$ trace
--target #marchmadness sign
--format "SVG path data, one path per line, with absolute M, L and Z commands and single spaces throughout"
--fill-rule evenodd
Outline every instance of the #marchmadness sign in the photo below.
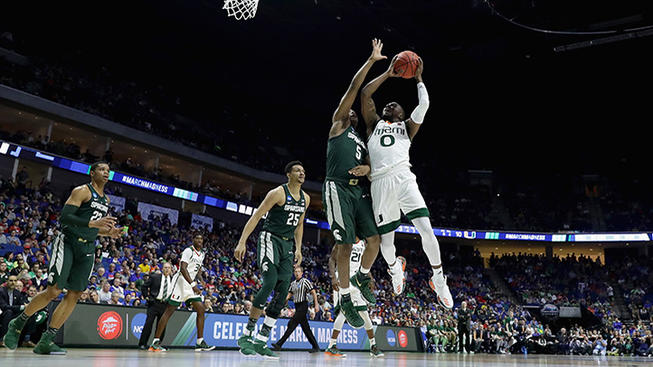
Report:
M 60 331 L 56 341 L 68 346 L 117 347 L 137 346 L 146 320 L 146 308 L 141 308 L 91 304 L 78 304 L 71 316 Z M 237 341 L 247 324 L 248 316 L 210 313 L 206 313 L 204 336 L 206 343 L 222 348 L 237 348 Z M 197 338 L 196 321 L 196 313 L 180 310 L 175 312 L 169 321 L 162 344 L 166 346 L 179 347 L 187 347 L 194 346 Z M 377 342 L 382 350 L 420 351 L 414 328 L 401 328 L 380 326 L 375 328 Z M 355 329 L 346 324 L 338 337 L 338 347 L 344 350 L 369 350 L 369 340 L 365 329 Z M 326 349 L 332 332 L 333 322 L 308 321 L 321 349 Z M 311 349 L 311 345 L 299 326 L 284 344 L 284 348 L 293 349 Z M 275 327 L 271 330 L 270 341 L 275 342 L 280 339 L 286 330 L 289 319 L 279 319 Z M 257 325 L 256 332 L 263 325 L 263 317 Z M 154 329 L 148 341 L 148 345 L 154 336 Z

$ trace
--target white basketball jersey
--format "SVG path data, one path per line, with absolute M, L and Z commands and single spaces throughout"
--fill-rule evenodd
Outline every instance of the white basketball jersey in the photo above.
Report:
M 195 250 L 193 246 L 190 246 L 182 252 L 181 262 L 182 261 L 187 263 L 187 270 L 191 279 L 194 280 L 202 267 L 205 255 L 205 251 L 199 251 Z
M 405 121 L 397 122 L 392 123 L 384 120 L 379 120 L 374 129 L 368 138 L 368 147 L 371 165 L 371 180 L 374 180 L 395 170 L 411 167 L 410 163 L 409 152 L 411 145 L 411 141 L 408 135 Z
M 350 256 L 350 278 L 357 273 L 361 265 L 362 256 L 365 249 L 365 241 L 361 240 L 353 244 L 352 250 Z M 336 277 L 338 277 L 337 267 L 336 269 Z

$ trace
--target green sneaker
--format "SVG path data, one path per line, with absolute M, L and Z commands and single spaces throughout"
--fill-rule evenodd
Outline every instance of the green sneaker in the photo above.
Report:
M 352 285 L 359 289 L 362 295 L 366 300 L 368 302 L 373 305 L 376 304 L 376 300 L 375 296 L 369 286 L 370 281 L 371 283 L 371 278 L 368 273 L 366 276 L 359 271 L 349 279 Z
M 375 345 L 372 345 L 370 348 L 370 354 L 371 356 L 376 358 L 383 357 L 384 355 L 384 353 L 378 349 L 379 348 Z
M 352 301 L 351 301 L 350 297 L 341 297 L 341 311 L 345 315 L 346 319 L 350 326 L 357 329 L 363 327 L 364 322 L 358 311 L 355 308 Z
M 14 319 L 10 321 L 8 325 L 8 329 L 3 339 L 3 343 L 8 349 L 12 351 L 16 350 L 22 329 L 22 326 L 17 322 L 18 318 L 14 318 Z
M 202 342 L 198 344 L 196 344 L 195 350 L 196 352 L 203 351 L 210 351 L 216 348 L 215 346 L 209 346 L 204 339 Z
M 273 359 L 279 359 L 278 355 L 268 348 L 267 343 L 257 340 L 253 342 L 253 349 L 260 355 L 266 358 Z
M 34 348 L 33 352 L 37 354 L 50 355 L 65 355 L 66 351 L 54 343 L 55 334 L 49 332 L 45 332 L 39 341 Z
M 325 350 L 325 354 L 331 356 L 335 357 L 346 358 L 346 354 L 342 353 L 335 345 L 331 347 L 330 347 Z
M 242 355 L 249 356 L 256 355 L 256 351 L 250 337 L 245 335 L 242 335 L 237 341 L 237 345 L 238 345 L 240 349 L 239 351 Z

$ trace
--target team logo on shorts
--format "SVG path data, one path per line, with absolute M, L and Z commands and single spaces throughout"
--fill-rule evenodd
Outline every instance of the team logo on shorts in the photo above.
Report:
M 123 327 L 123 321 L 120 315 L 113 311 L 109 311 L 100 315 L 98 319 L 97 328 L 98 334 L 102 339 L 109 340 L 115 339 L 121 335 Z
M 337 229 L 333 231 L 333 234 L 336 240 L 341 241 L 342 241 L 342 236 L 340 234 L 338 229 Z
M 268 271 L 268 263 L 267 261 L 265 262 L 260 266 L 262 267 L 262 271 L 263 273 Z

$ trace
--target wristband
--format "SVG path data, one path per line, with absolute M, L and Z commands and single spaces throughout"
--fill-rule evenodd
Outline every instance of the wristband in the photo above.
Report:
M 190 284 L 191 288 L 192 288 L 197 286 L 197 282 L 193 282 Z

